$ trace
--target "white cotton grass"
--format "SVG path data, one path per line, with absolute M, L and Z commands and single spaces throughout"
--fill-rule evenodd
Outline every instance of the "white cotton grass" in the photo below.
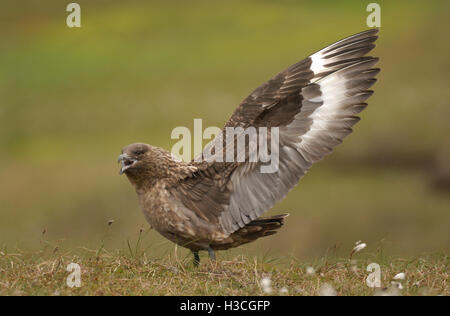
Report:
M 266 276 L 267 277 L 263 277 L 260 281 L 260 284 L 261 288 L 264 293 L 269 295 L 273 293 L 274 291 L 272 287 L 272 282 L 271 278 Z M 285 286 L 283 288 L 282 286 L 279 290 L 278 289 L 279 295 L 288 295 L 289 291 L 287 287 Z
M 263 277 L 260 282 L 261 287 L 264 293 L 269 294 L 273 293 L 272 292 L 271 282 L 272 284 L 272 282 L 270 278 L 268 277 Z
M 337 294 L 336 290 L 329 284 L 328 283 L 324 283 L 320 288 L 319 291 L 319 295 L 322 296 L 336 296 Z
M 360 251 L 366 248 L 367 246 L 367 244 L 366 243 L 362 243 L 360 240 L 357 244 L 356 242 L 355 248 L 354 246 L 353 250 L 355 253 Z
M 280 295 L 287 295 L 288 293 L 288 289 L 286 287 L 282 287 L 279 291 Z
M 405 275 L 406 276 L 404 272 L 401 272 L 397 274 L 392 279 L 396 281 L 391 281 L 392 286 L 394 286 L 401 290 L 403 289 L 403 285 L 402 285 L 401 281 L 405 279 Z
M 312 267 L 307 267 L 306 270 L 306 274 L 310 276 L 314 275 L 315 273 L 315 269 Z
M 352 257 L 355 253 L 359 252 L 367 247 L 367 244 L 362 242 L 361 240 L 360 240 L 355 243 L 355 247 L 352 250 L 351 255 L 350 253 L 350 258 L 352 258 Z
M 271 279 L 268 277 L 263 277 L 261 280 L 261 286 L 264 287 L 270 287 L 271 285 Z

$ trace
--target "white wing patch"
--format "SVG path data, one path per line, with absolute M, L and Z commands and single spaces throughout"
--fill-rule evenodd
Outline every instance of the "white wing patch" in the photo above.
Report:
M 302 110 L 291 124 L 293 128 L 297 124 L 302 123 L 308 118 L 311 122 L 308 132 L 298 136 L 299 142 L 295 144 L 298 151 L 304 156 L 306 160 L 312 163 L 317 161 L 330 152 L 337 144 L 341 143 L 343 138 L 351 132 L 351 127 L 360 120 L 356 115 L 367 105 L 363 102 L 373 93 L 367 90 L 376 80 L 372 78 L 379 70 L 369 68 L 377 61 L 376 57 L 371 60 L 363 61 L 344 68 L 329 75 L 304 88 L 302 92 L 305 97 Z
M 325 63 L 325 59 L 324 59 L 322 54 L 321 51 L 320 51 L 310 56 L 310 57 L 312 61 L 310 68 L 314 73 L 316 75 L 325 71 L 326 71 L 326 68 L 324 67 Z
M 378 38 L 376 35 L 378 31 L 377 29 L 370 30 L 372 31 L 362 33 L 346 38 L 326 47 L 310 56 L 311 62 L 310 70 L 314 72 L 314 77 L 310 82 L 315 82 L 321 78 L 334 71 L 343 68 L 348 64 L 354 62 L 353 58 L 359 58 L 364 55 L 375 47 L 374 41 Z

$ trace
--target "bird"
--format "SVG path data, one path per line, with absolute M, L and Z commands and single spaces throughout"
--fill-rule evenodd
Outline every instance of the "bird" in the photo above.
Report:
M 254 90 L 234 111 L 222 131 L 211 143 L 225 146 L 222 153 L 235 148 L 235 143 L 224 143 L 225 131 L 229 128 L 277 128 L 278 140 L 276 150 L 278 167 L 274 172 L 261 172 L 262 161 L 235 160 L 197 159 L 187 162 L 179 160 L 167 150 L 144 143 L 133 143 L 123 148 L 119 156 L 120 174 L 125 174 L 137 193 L 140 208 L 151 227 L 169 240 L 190 250 L 194 258 L 193 262 L 196 267 L 200 262 L 199 251 L 207 251 L 211 260 L 216 260 L 215 252 L 240 246 L 262 237 L 274 234 L 284 225 L 287 214 L 264 217 L 260 216 L 283 199 L 305 174 L 313 164 L 328 154 L 352 132 L 352 128 L 360 119 L 357 115 L 368 106 L 366 101 L 374 92 L 368 89 L 374 84 L 380 69 L 374 67 L 380 58 L 368 56 L 375 46 L 379 30 L 376 27 L 342 39 L 322 49 L 282 71 Z M 244 158 L 249 157 L 250 145 L 246 144 Z M 275 133 L 268 133 L 267 142 L 275 137 Z

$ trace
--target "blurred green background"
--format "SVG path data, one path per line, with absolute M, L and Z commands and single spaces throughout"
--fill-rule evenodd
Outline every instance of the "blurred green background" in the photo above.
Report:
M 66 27 L 66 1 L 26 1 L 3 3 L 0 20 L 0 247 L 39 248 L 44 228 L 46 240 L 59 240 L 70 246 L 96 248 L 104 241 L 108 249 L 126 248 L 127 240 L 135 241 L 142 227 L 145 231 L 144 243 L 151 255 L 172 251 L 174 246 L 148 227 L 139 209 L 135 193 L 126 178 L 118 175 L 117 156 L 124 145 L 140 141 L 170 149 L 175 142 L 169 138 L 175 126 L 193 127 L 193 118 L 203 118 L 203 126 L 223 126 L 236 106 L 256 87 L 281 70 L 334 41 L 366 29 L 366 5 L 372 1 L 177 1 L 80 1 L 82 28 Z M 374 87 L 375 93 L 355 130 L 334 153 L 313 167 L 300 183 L 270 214 L 288 210 L 291 214 L 286 225 L 278 234 L 236 250 L 240 253 L 284 255 L 291 254 L 303 258 L 322 255 L 335 244 L 342 253 L 347 253 L 357 240 L 363 240 L 373 252 L 379 245 L 392 254 L 409 255 L 450 250 L 450 42 L 447 34 L 450 29 L 450 1 L 377 1 L 381 6 L 381 29 L 374 55 L 379 56 L 382 70 Z M 108 230 L 107 221 L 112 219 L 114 223 Z

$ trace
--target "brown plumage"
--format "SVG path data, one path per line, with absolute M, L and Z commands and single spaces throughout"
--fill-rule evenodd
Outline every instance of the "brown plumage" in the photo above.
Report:
M 119 159 L 122 165 L 121 173 L 125 173 L 136 190 L 141 208 L 149 224 L 165 237 L 174 242 L 189 249 L 194 253 L 195 263 L 199 262 L 198 251 L 207 249 L 211 258 L 215 258 L 214 251 L 236 247 L 261 237 L 273 234 L 283 225 L 287 214 L 264 218 L 259 217 L 289 192 L 313 164 L 323 158 L 352 131 L 351 127 L 360 120 L 356 115 L 368 105 L 364 102 L 373 92 L 367 89 L 375 83 L 379 69 L 371 67 L 379 60 L 365 55 L 375 47 L 378 30 L 373 29 L 346 38 L 327 47 L 288 68 L 252 92 L 235 111 L 224 127 L 277 127 L 279 131 L 279 146 L 275 149 L 279 158 L 279 168 L 273 173 L 260 173 L 261 162 L 221 162 L 217 160 L 194 160 L 188 163 L 176 161 L 168 151 L 142 143 L 132 144 L 123 149 Z M 223 153 L 231 148 L 225 141 L 225 129 L 211 144 L 224 143 Z M 246 142 L 246 159 L 250 149 Z M 274 137 L 269 133 L 267 141 Z

